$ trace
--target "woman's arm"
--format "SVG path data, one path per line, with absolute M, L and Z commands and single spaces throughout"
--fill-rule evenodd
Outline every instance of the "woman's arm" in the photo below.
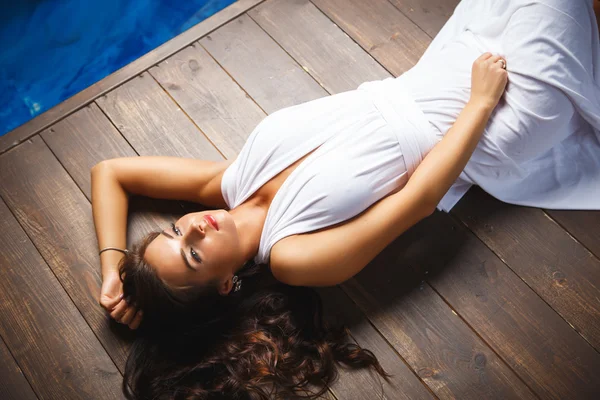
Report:
M 169 157 L 125 157 L 102 161 L 91 169 L 93 217 L 100 249 L 110 246 L 124 249 L 126 245 L 126 227 L 129 194 L 142 195 L 155 198 L 185 200 L 201 203 L 206 206 L 219 207 L 226 207 L 222 196 L 219 178 L 231 161 L 220 162 Z M 101 254 L 103 273 L 114 271 L 123 254 L 115 251 L 107 251 Z
M 433 211 L 466 166 L 482 135 L 492 112 L 503 93 L 507 82 L 507 71 L 501 67 L 500 56 L 494 56 L 490 53 L 485 53 L 473 63 L 471 94 L 469 101 L 445 136 L 427 155 L 412 175 L 404 189 L 414 189 L 420 192 L 420 197 L 425 205 Z
M 114 247 L 126 249 L 126 241 L 128 199 L 130 194 L 135 194 L 164 199 L 178 199 L 198 202 L 208 206 L 219 207 L 225 206 L 221 191 L 220 178 L 231 161 L 220 162 L 169 157 L 126 157 L 102 161 L 91 169 L 92 195 L 92 210 L 99 248 Z M 134 318 L 135 310 L 119 298 L 122 291 L 122 284 L 118 276 L 117 266 L 124 255 L 119 251 L 110 250 L 100 254 L 103 283 L 101 293 L 100 304 L 118 321 L 129 325 L 134 329 L 139 322 L 139 318 Z
M 417 168 L 403 189 L 380 200 L 358 216 L 338 226 L 321 231 L 285 238 L 273 246 L 270 258 L 271 271 L 278 280 L 289 285 L 308 286 L 328 286 L 341 283 L 358 273 L 378 254 L 394 240 L 418 221 L 434 212 L 436 206 L 464 168 L 479 140 L 491 113 L 503 92 L 507 79 L 505 70 L 501 69 L 500 64 L 492 64 L 500 58 L 487 53 L 476 60 L 473 66 L 471 99 L 445 137 L 434 147 Z
M 107 247 L 116 247 L 122 249 L 126 249 L 126 231 L 127 227 L 128 195 L 116 178 L 108 163 L 103 161 L 92 168 L 91 173 L 92 199 L 92 210 L 99 249 Z M 117 272 L 117 266 L 123 255 L 120 251 L 105 251 L 100 256 L 103 281 L 109 274 Z

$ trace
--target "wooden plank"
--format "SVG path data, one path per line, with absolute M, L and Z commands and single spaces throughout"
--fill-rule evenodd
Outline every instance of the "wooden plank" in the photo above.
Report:
M 432 38 L 436 36 L 446 22 L 454 11 L 460 0 L 389 0 L 394 5 L 407 17 L 424 31 Z
M 17 222 L 4 202 L 0 200 L 0 241 L 2 248 L 0 255 L 0 333 L 32 387 L 41 398 L 60 399 L 110 399 L 123 398 L 120 389 L 121 377 L 118 370 L 36 249 Z M 14 161 L 13 154 L 25 155 L 14 151 L 1 156 L 0 163 L 3 177 L 2 196 L 9 199 L 9 203 L 16 197 L 4 188 L 8 186 L 13 191 L 16 182 L 19 187 L 28 175 L 4 176 L 7 169 L 6 160 Z M 17 213 L 21 220 L 23 216 L 21 208 Z M 42 226 L 37 225 L 38 233 L 42 230 Z M 61 241 L 56 234 L 54 241 Z M 69 267 L 78 268 L 73 262 Z M 33 147 L 27 143 L 24 148 Z
M 586 249 L 570 237 L 560 226 L 550 219 L 539 209 L 514 206 L 501 202 L 484 193 L 481 189 L 475 188 L 470 191 L 452 211 L 467 226 L 522 279 L 598 350 L 600 350 L 600 304 L 598 300 L 600 289 L 600 261 Z
M 327 95 L 326 91 L 309 75 L 247 15 L 242 15 L 235 20 L 218 29 L 200 41 L 202 45 L 216 60 L 236 81 L 267 113 L 271 113 L 279 109 L 312 100 Z
M 404 255 L 403 264 L 429 271 L 429 280 L 434 288 L 518 374 L 541 398 L 591 398 L 593 393 L 600 394 L 600 382 L 595 371 L 600 367 L 600 355 L 558 315 L 476 237 L 458 221 L 454 221 L 442 213 L 438 213 L 401 238 L 399 251 Z M 528 231 L 536 230 L 539 224 L 532 222 Z
M 389 73 L 367 54 L 352 40 L 313 5 L 307 0 L 297 0 L 275 1 L 271 0 L 265 2 L 248 13 L 274 39 L 306 70 L 331 94 L 342 92 L 354 89 L 362 82 L 383 79 L 389 77 Z M 395 8 L 388 3 L 391 8 L 401 15 Z M 398 58 L 404 57 L 399 53 Z
M 107 158 L 136 156 L 136 153 L 105 116 L 94 102 L 47 129 L 40 134 L 47 144 L 69 174 L 82 190 L 87 198 L 91 200 L 91 183 L 90 170 L 97 163 Z
M 0 378 L 0 394 L 4 400 L 32 400 L 37 399 L 37 397 L 11 354 L 4 341 L 0 337 Z M 1 204 L 0 209 L 6 209 L 6 205 Z
M 42 132 L 42 137 L 48 146 L 83 192 L 89 201 L 91 201 L 91 181 L 90 170 L 94 165 L 102 160 L 119 157 L 136 156 L 135 152 L 102 112 L 94 102 Z M 162 229 L 184 212 L 179 203 L 134 196 L 130 198 L 128 220 L 127 243 L 134 243 L 151 231 Z
M 223 158 L 206 137 L 190 120 L 181 109 L 162 89 L 148 73 L 144 73 L 137 78 L 121 86 L 108 94 L 97 99 L 97 103 L 138 153 L 142 155 L 152 155 L 175 156 L 191 158 L 199 158 L 211 160 L 222 160 Z
M 464 322 L 428 284 L 421 283 L 423 276 L 415 274 L 405 260 L 403 251 L 414 251 L 403 249 L 395 241 L 354 278 L 342 284 L 343 288 L 360 307 L 386 339 L 429 387 L 438 398 L 483 399 L 536 398 L 526 386 L 488 346 Z
M 0 154 L 24 141 L 93 101 L 97 98 L 122 84 L 162 61 L 181 49 L 196 41 L 201 37 L 240 15 L 264 0 L 239 0 L 148 53 L 75 95 L 12 131 L 0 137 Z
M 0 156 L 0 194 L 10 208 L 96 335 L 122 372 L 127 350 L 127 340 L 111 331 L 108 317 L 98 303 L 101 284 L 100 263 L 90 204 L 81 191 L 71 179 L 41 139 L 37 137 Z
M 398 400 L 403 399 L 411 400 L 422 399 L 433 399 L 433 396 L 394 350 L 373 327 L 368 320 L 345 293 L 338 286 L 328 288 L 319 288 L 318 291 L 323 300 L 325 318 L 331 322 L 342 323 L 347 326 L 353 339 L 362 347 L 373 352 L 386 372 L 393 374 L 388 383 L 374 371 L 342 369 L 339 378 L 331 388 L 339 399 L 368 400 L 381 397 L 382 391 L 386 398 Z
M 548 214 L 597 257 L 600 258 L 600 211 L 593 211 L 583 210 L 579 211 L 571 210 L 545 210 Z
M 419 59 L 431 41 L 430 37 L 396 8 L 387 0 L 371 0 L 367 2 L 360 0 L 313 0 L 314 4 L 338 25 L 364 49 L 396 76 L 400 75 L 412 67 Z M 266 2 L 252 11 L 266 6 Z
M 265 114 L 200 45 L 196 44 L 184 49 L 149 71 L 162 86 L 185 111 L 200 129 L 204 132 L 227 159 L 232 159 L 237 155 L 247 138 L 259 122 L 264 118 Z

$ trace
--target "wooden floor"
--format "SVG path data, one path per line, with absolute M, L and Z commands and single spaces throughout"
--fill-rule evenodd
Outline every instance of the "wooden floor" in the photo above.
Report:
M 454 9 L 457 0 L 267 0 L 260 4 L 0 156 L 0 399 L 122 399 L 120 388 L 127 351 L 133 336 L 121 325 L 110 323 L 97 301 L 101 284 L 99 260 L 90 204 L 90 168 L 102 159 L 136 155 L 170 155 L 215 160 L 234 158 L 257 122 L 276 109 L 356 88 L 361 82 L 400 75 L 414 64 Z M 600 212 L 566 212 L 518 207 L 500 203 L 479 190 L 471 190 L 450 214 L 436 213 L 394 242 L 359 275 L 338 287 L 321 290 L 329 314 L 347 322 L 354 341 L 373 351 L 393 378 L 387 383 L 371 373 L 343 371 L 328 397 L 342 399 L 477 399 L 600 399 Z M 185 211 L 180 204 L 137 199 L 131 206 L 130 242 Z

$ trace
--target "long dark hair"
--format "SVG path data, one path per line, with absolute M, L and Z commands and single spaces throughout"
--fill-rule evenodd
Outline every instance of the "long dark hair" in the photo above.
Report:
M 212 283 L 201 289 L 181 290 L 169 287 L 143 259 L 146 248 L 160 233 L 154 232 L 148 235 L 123 258 L 119 266 L 125 297 L 145 313 L 126 364 L 123 385 L 123 391 L 128 399 L 283 399 L 298 398 L 313 399 L 323 395 L 337 376 L 337 364 L 341 363 L 351 368 L 372 368 L 385 378 L 389 377 L 372 352 L 349 342 L 347 330 L 344 326 L 332 327 L 323 320 L 321 299 L 315 289 L 285 285 L 274 279 L 267 266 L 248 263 L 237 273 L 243 282 L 243 289 L 222 297 Z

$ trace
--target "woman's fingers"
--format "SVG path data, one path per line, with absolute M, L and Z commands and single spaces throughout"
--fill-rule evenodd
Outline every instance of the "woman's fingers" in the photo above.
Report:
M 124 324 L 128 325 L 132 329 L 137 329 L 141 322 L 143 313 L 134 306 L 129 304 L 125 299 L 122 299 L 114 308 L 110 314 L 110 316 L 118 322 Z
M 125 300 L 121 300 L 121 301 L 113 310 L 110 314 L 111 317 L 116 320 L 119 321 L 122 317 L 126 311 L 128 306 L 126 301 Z
M 502 56 L 496 55 L 487 59 L 487 62 L 489 62 L 502 68 L 504 68 L 506 64 L 506 62 Z
M 499 55 L 495 55 L 489 52 L 486 52 L 481 55 L 476 61 L 477 62 L 484 63 L 489 63 L 490 65 L 498 63 L 498 66 L 506 65 L 506 61 L 503 57 Z M 499 61 L 502 60 L 502 62 Z
M 490 52 L 486 52 L 481 55 L 480 55 L 476 61 L 481 61 L 481 62 L 485 61 L 494 55 Z
M 133 330 L 137 329 L 139 326 L 142 320 L 143 314 L 142 310 L 138 310 L 136 314 L 132 321 L 129 324 L 129 328 Z
M 100 305 L 107 311 L 110 311 L 114 309 L 117 304 L 121 301 L 121 297 L 110 298 L 106 296 L 102 296 L 100 301 Z
M 129 306 L 121 318 L 118 322 L 128 325 L 133 319 L 136 314 L 137 309 L 133 306 Z

